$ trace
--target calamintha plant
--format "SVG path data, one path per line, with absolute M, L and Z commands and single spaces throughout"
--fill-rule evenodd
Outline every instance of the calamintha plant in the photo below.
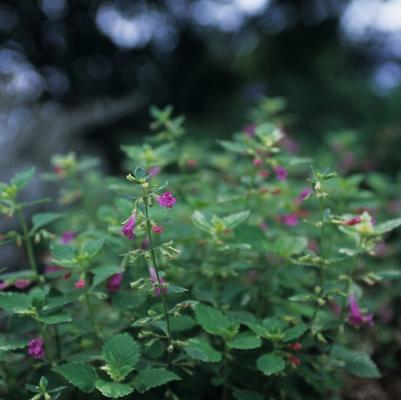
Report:
M 68 154 L 53 157 L 51 171 L 41 177 L 59 188 L 57 211 L 44 211 L 50 202 L 46 199 L 27 203 L 20 201 L 20 193 L 34 176 L 34 168 L 20 172 L 7 183 L 0 183 L 0 213 L 17 221 L 20 228 L 1 234 L 1 246 L 17 246 L 26 256 L 26 265 L 14 273 L 3 269 L 0 278 L 1 335 L 0 340 L 0 397 L 6 399 L 91 399 L 112 398 L 143 399 L 302 400 L 341 399 L 348 376 L 377 379 L 381 368 L 395 369 L 391 310 L 400 287 L 394 229 L 401 225 L 398 209 L 387 207 L 397 194 L 386 188 L 386 179 L 374 172 L 339 175 L 297 155 L 297 144 L 284 132 L 283 100 L 264 100 L 251 114 L 253 121 L 229 141 L 219 141 L 219 148 L 200 142 L 195 144 L 186 138 L 182 117 L 173 117 L 172 108 L 152 109 L 154 134 L 144 144 L 121 147 L 128 159 L 126 179 L 102 175 L 97 160 Z M 30 206 L 42 211 L 28 218 Z

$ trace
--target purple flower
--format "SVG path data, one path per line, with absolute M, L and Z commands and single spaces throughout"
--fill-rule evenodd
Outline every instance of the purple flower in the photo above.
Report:
M 372 326 L 374 325 L 373 318 L 373 314 L 363 314 L 360 309 L 355 296 L 352 293 L 348 298 L 349 311 L 348 322 L 349 324 L 354 326 L 358 326 L 358 327 L 363 325 Z
M 313 192 L 313 189 L 311 188 L 306 188 L 301 191 L 297 198 L 298 202 L 302 202 L 308 199 Z
M 299 220 L 298 216 L 294 213 L 289 213 L 291 214 L 286 214 L 281 216 L 281 222 L 286 225 L 292 227 L 292 226 L 296 226 L 299 222 Z
M 130 217 L 129 219 L 125 221 L 123 226 L 121 230 L 122 235 L 126 236 L 129 240 L 132 240 L 134 237 L 134 232 L 136 221 L 136 212 L 134 212 Z
M 45 355 L 44 344 L 44 340 L 40 337 L 39 337 L 29 341 L 28 346 L 28 354 L 32 357 L 36 359 L 43 359 Z
M 76 236 L 75 232 L 71 231 L 66 231 L 62 233 L 61 238 L 61 242 L 63 245 L 67 245 L 68 244 L 74 240 Z
M 123 277 L 123 273 L 121 272 L 119 273 L 117 273 L 110 277 L 107 282 L 107 289 L 111 292 L 115 292 L 119 290 L 121 286 Z
M 0 281 L 0 291 L 4 290 L 10 285 L 4 281 Z
M 167 294 L 168 290 L 166 287 L 162 287 L 162 288 L 158 286 L 158 281 L 156 271 L 154 267 L 150 267 L 149 269 L 149 273 L 150 279 L 153 283 L 155 287 L 154 290 L 155 296 L 160 296 L 162 291 L 163 291 L 164 294 Z M 165 285 L 166 284 L 165 280 L 161 277 L 160 278 L 160 283 L 161 285 Z
M 286 180 L 288 175 L 288 172 L 284 167 L 278 166 L 274 168 L 275 174 L 276 174 L 276 178 L 280 181 L 282 181 Z
M 158 197 L 158 201 L 159 205 L 168 208 L 172 208 L 175 203 L 176 203 L 176 199 L 173 197 L 171 192 L 166 192 L 164 193 Z
M 28 287 L 31 283 L 31 281 L 26 279 L 19 279 L 15 281 L 14 286 L 19 289 L 22 290 Z
M 57 272 L 63 271 L 63 268 L 59 266 L 53 265 L 46 265 L 44 269 L 44 274 L 51 274 Z
M 156 175 L 160 173 L 161 169 L 159 166 L 152 166 L 154 167 L 150 167 L 147 172 L 149 177 L 155 176 Z
M 255 135 L 256 124 L 252 123 L 247 125 L 243 128 L 244 133 L 245 133 L 248 137 L 253 138 Z

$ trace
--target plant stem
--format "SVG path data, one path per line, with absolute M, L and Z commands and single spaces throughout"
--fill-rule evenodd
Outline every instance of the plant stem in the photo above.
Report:
M 33 250 L 32 242 L 29 233 L 24 214 L 23 213 L 20 208 L 21 207 L 17 207 L 17 213 L 23 232 L 24 240 L 26 248 L 29 263 L 32 270 L 36 277 L 38 275 L 38 271 L 37 266 L 34 255 Z
M 150 251 L 156 274 L 157 280 L 158 285 L 160 289 L 160 295 L 162 302 L 165 320 L 166 320 L 166 324 L 168 336 L 168 345 L 170 346 L 172 343 L 172 336 L 168 311 L 165 293 L 161 281 L 158 268 L 158 264 L 156 258 L 153 243 L 151 231 L 151 226 L 149 217 L 148 202 L 148 198 L 146 192 L 144 188 L 144 206 L 146 221 L 147 232 L 149 241 Z M 170 367 L 170 356 L 169 358 L 169 369 Z
M 58 327 L 57 325 L 53 325 L 54 329 L 54 334 L 56 346 L 56 354 L 57 360 L 61 360 L 62 359 L 61 348 L 60 336 L 59 335 Z
M 95 321 L 93 308 L 90 299 L 89 295 L 88 290 L 85 290 L 84 297 L 89 319 L 92 327 L 93 332 L 96 338 L 96 341 L 100 344 L 102 343 L 97 327 Z

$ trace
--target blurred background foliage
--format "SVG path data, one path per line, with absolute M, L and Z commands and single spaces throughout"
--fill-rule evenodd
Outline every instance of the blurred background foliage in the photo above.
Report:
M 26 164 L 48 167 L 50 155 L 71 150 L 101 154 L 110 172 L 121 170 L 119 145 L 137 140 L 149 131 L 149 105 L 172 104 L 177 112 L 187 115 L 189 134 L 198 138 L 214 138 L 227 136 L 251 121 L 243 119 L 244 111 L 263 96 L 286 98 L 288 115 L 286 130 L 301 144 L 302 152 L 313 156 L 321 146 L 330 146 L 332 131 L 353 131 L 349 144 L 368 156 L 378 170 L 395 175 L 400 167 L 401 51 L 401 0 L 178 0 L 148 1 L 135 0 L 8 0 L 0 4 L 0 124 L 1 179 L 6 179 Z

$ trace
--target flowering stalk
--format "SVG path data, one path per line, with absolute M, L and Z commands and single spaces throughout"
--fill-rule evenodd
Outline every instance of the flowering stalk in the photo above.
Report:
M 23 235 L 29 262 L 31 268 L 35 276 L 39 275 L 38 274 L 38 271 L 36 262 L 34 256 L 32 243 L 24 215 L 20 207 L 17 207 L 17 212 L 20 223 L 23 231 Z
M 161 289 L 163 288 L 163 284 L 161 280 L 158 268 L 158 265 L 153 244 L 151 222 L 150 224 L 148 205 L 148 194 L 146 189 L 144 186 L 144 198 L 143 196 L 144 204 L 144 208 L 146 220 L 146 225 L 150 251 L 155 272 L 156 273 L 157 283 L 160 288 L 160 295 L 162 302 L 165 320 L 166 320 L 166 324 L 168 336 L 168 349 L 171 348 L 172 341 L 172 337 L 167 305 L 165 291 Z

